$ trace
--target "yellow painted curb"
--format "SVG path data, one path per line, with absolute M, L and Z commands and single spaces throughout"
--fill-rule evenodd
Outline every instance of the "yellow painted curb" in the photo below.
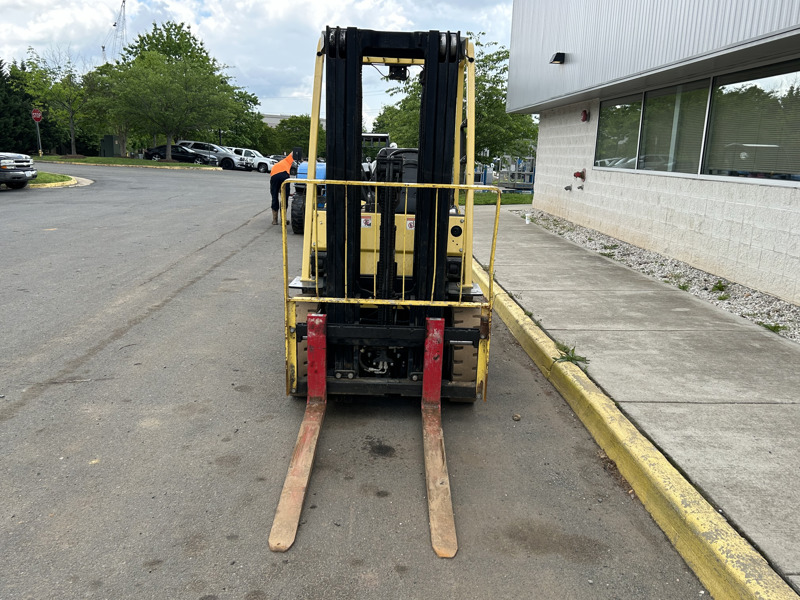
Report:
M 29 183 L 28 187 L 35 188 L 46 188 L 65 187 L 75 185 L 77 185 L 77 180 L 71 177 L 67 181 L 48 183 Z
M 510 298 L 508 294 L 495 283 L 494 292 L 494 309 L 531 358 L 544 374 L 548 377 L 554 361 L 553 357 L 560 355 L 553 341 L 527 317 L 522 309 Z M 486 271 L 474 261 L 473 270 L 473 276 L 486 294 L 490 284 Z
M 605 395 L 580 368 L 569 362 L 555 362 L 558 351 L 554 343 L 495 282 L 494 308 L 529 355 L 568 403 L 600 446 L 630 484 L 646 508 L 680 554 L 715 599 L 797 600 L 800 596 L 773 570 L 762 556 L 730 525 L 672 465 L 654 445 L 629 421 L 612 400 Z M 484 293 L 488 293 L 488 274 L 473 260 L 473 272 Z

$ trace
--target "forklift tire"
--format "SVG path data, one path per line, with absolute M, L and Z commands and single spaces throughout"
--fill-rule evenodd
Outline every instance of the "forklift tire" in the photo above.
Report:
M 304 234 L 305 203 L 305 195 L 294 195 L 291 205 L 290 217 L 291 227 L 294 234 Z

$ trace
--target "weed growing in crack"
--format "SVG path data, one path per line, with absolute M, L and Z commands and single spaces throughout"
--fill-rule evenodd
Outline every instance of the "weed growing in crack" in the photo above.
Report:
M 580 363 L 588 364 L 589 360 L 587 357 L 579 355 L 575 353 L 575 346 L 570 347 L 567 345 L 555 340 L 555 344 L 560 353 L 560 357 L 552 357 L 557 362 L 570 362 L 580 367 Z
M 758 321 L 757 324 L 775 333 L 777 333 L 788 328 L 786 326 L 775 323 L 771 324 L 760 321 Z
M 717 281 L 711 289 L 713 291 L 723 292 L 727 289 L 727 284 L 724 284 L 721 280 L 717 280 Z

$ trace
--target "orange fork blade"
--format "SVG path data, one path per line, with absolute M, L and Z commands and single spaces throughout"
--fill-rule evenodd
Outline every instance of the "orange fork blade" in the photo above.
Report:
M 441 422 L 440 406 L 427 406 L 423 404 L 422 408 L 424 453 L 431 539 L 433 548 L 438 557 L 449 558 L 454 557 L 458 549 L 450 487 Z
M 307 403 L 303 421 L 301 425 L 293 455 L 289 467 L 269 537 L 269 549 L 275 552 L 285 552 L 291 547 L 295 540 L 302 508 L 309 481 L 321 426 L 325 415 L 326 402 L 321 401 Z

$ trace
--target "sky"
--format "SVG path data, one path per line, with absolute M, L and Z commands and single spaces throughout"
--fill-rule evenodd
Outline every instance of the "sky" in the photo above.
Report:
M 154 23 L 173 21 L 186 23 L 204 44 L 210 55 L 226 66 L 235 84 L 258 96 L 262 114 L 310 115 L 315 52 L 322 31 L 327 25 L 391 31 L 418 31 L 439 30 L 483 32 L 482 40 L 510 47 L 512 0 L 294 0 L 124 0 L 13 0 L 0 0 L 3 27 L 0 36 L 0 57 L 6 64 L 24 59 L 30 46 L 40 55 L 59 50 L 68 50 L 87 71 L 103 63 L 103 45 L 109 60 L 125 38 L 129 44 L 140 34 L 151 30 Z M 392 84 L 383 82 L 375 69 L 364 68 L 363 73 L 363 114 L 368 127 L 385 104 L 394 104 L 396 100 L 385 93 Z M 121 18 L 124 3 L 124 28 Z

